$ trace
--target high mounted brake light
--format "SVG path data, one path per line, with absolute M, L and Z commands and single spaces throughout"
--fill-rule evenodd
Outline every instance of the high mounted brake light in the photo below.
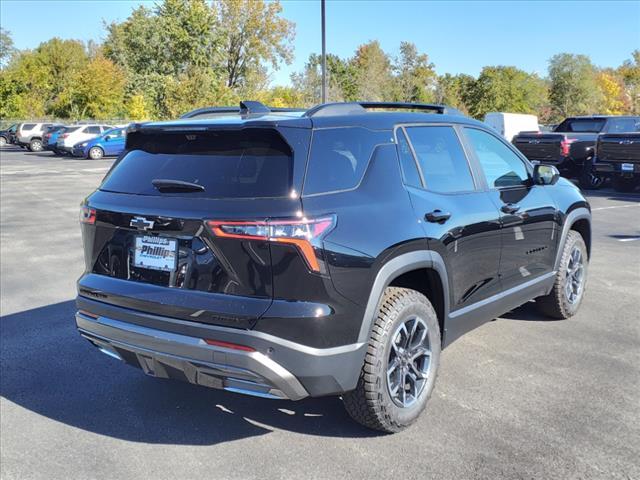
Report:
M 334 215 L 315 219 L 306 218 L 291 220 L 274 220 L 254 222 L 236 221 L 223 221 L 211 220 L 206 222 L 213 234 L 219 237 L 253 240 L 262 240 L 293 245 L 297 247 L 310 269 L 315 272 L 320 272 L 321 268 L 314 250 L 314 245 L 335 226 L 336 221 Z

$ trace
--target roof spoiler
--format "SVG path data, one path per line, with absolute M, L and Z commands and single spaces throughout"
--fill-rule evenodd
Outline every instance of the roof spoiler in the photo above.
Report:
M 271 113 L 286 112 L 304 112 L 306 109 L 298 108 L 289 108 L 269 107 L 258 101 L 241 101 L 238 107 L 227 106 L 221 107 L 206 107 L 193 110 L 184 114 L 180 118 L 182 119 L 195 118 L 207 115 L 223 115 L 228 114 L 251 115 L 262 115 Z
M 306 111 L 305 116 L 312 117 L 357 114 L 361 114 L 373 109 L 400 110 L 421 111 L 439 114 L 456 115 L 464 116 L 463 113 L 456 109 L 445 105 L 435 104 L 414 103 L 400 102 L 344 102 L 340 103 L 330 103 L 318 105 Z

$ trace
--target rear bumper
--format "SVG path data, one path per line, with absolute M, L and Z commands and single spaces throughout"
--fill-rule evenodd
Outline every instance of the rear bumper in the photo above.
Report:
M 105 353 L 141 369 L 149 375 L 186 381 L 195 384 L 263 397 L 297 400 L 310 396 L 337 395 L 355 388 L 365 354 L 366 344 L 355 344 L 325 349 L 317 349 L 298 344 L 260 332 L 208 325 L 154 315 L 106 304 L 79 296 L 77 301 L 79 310 L 76 316 L 76 323 L 80 334 Z M 249 347 L 254 351 L 246 351 L 207 344 L 204 338 Z

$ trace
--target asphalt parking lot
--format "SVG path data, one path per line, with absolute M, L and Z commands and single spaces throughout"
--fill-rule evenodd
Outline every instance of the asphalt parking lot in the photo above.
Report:
M 50 153 L 29 153 L 10 147 L 0 151 L 1 283 L 0 354 L 0 476 L 4 479 L 48 478 L 82 479 L 97 478 L 354 478 L 452 479 L 469 478 L 640 478 L 640 194 L 624 195 L 605 189 L 589 195 L 594 218 L 593 253 L 585 301 L 578 315 L 567 321 L 546 321 L 528 304 L 470 333 L 444 351 L 436 389 L 424 415 L 407 431 L 394 435 L 379 435 L 350 421 L 338 398 L 312 399 L 295 403 L 252 398 L 180 383 L 150 378 L 101 354 L 76 334 L 74 323 L 75 281 L 83 269 L 78 218 L 79 201 L 97 185 L 113 160 L 92 161 L 53 157 Z

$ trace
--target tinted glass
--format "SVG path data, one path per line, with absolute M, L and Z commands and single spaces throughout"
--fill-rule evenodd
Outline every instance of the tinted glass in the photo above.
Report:
M 85 129 L 85 133 L 93 134 L 97 134 L 101 133 L 100 127 L 96 126 L 90 126 Z
M 80 129 L 82 127 L 65 127 L 63 130 L 64 133 L 71 133 L 76 131 Z
M 402 129 L 398 129 L 397 132 L 397 137 L 398 141 L 397 148 L 405 184 L 416 187 L 421 187 L 422 184 L 416 163 L 405 135 Z
M 640 117 L 638 118 L 626 118 L 610 119 L 607 127 L 607 131 L 611 133 L 640 132 Z
M 308 163 L 304 189 L 306 195 L 351 189 L 356 187 L 362 178 L 374 149 L 377 145 L 391 142 L 392 133 L 388 131 L 374 131 L 364 128 L 335 128 L 314 130 L 310 158 Z
M 586 118 L 582 119 L 566 119 L 554 130 L 558 132 L 586 132 L 597 133 L 601 131 L 606 123 L 606 119 L 593 119 Z
M 472 146 L 477 156 L 490 188 L 494 188 L 516 186 L 527 184 L 529 179 L 528 172 L 524 163 L 514 152 L 501 141 L 494 136 L 478 129 L 474 129 L 466 128 L 465 130 Z
M 438 127 L 427 126 L 423 127 L 410 127 L 406 129 L 410 140 L 417 156 L 427 189 L 432 191 L 445 193 L 475 190 L 474 183 L 465 154 L 455 132 L 452 127 Z
M 23 130 L 30 130 L 34 128 L 35 126 L 35 124 L 23 124 L 21 128 Z
M 104 136 L 108 136 L 107 135 L 113 138 L 115 138 L 122 137 L 124 133 L 124 129 L 112 129 L 104 132 Z
M 179 133 L 130 133 L 127 139 L 129 153 L 121 159 L 107 176 L 101 187 L 102 190 L 155 196 L 164 195 L 182 195 L 192 197 L 221 198 L 236 198 L 281 197 L 289 195 L 291 189 L 293 161 L 291 149 L 276 131 L 264 129 L 244 129 L 239 131 Z M 199 184 L 204 187 L 204 191 L 174 194 L 159 192 L 152 184 L 153 179 L 176 180 Z

